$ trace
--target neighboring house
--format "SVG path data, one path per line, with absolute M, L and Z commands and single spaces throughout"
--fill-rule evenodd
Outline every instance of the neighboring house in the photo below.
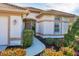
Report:
M 36 36 L 40 36 L 44 38 L 64 38 L 64 34 L 66 34 L 68 32 L 69 22 L 71 23 L 72 22 L 78 17 L 75 15 L 63 12 L 54 10 L 45 11 L 40 9 L 29 7 L 25 8 L 14 5 L 9 4 L 5 3 L 0 3 L 0 45 L 21 45 L 22 41 L 22 33 L 24 28 L 29 29 L 35 30 L 34 31 Z

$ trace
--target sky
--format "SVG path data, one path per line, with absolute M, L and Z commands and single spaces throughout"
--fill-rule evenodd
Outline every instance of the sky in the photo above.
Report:
M 21 6 L 24 7 L 33 7 L 45 10 L 49 10 L 52 9 L 61 11 L 70 13 L 74 14 L 79 15 L 79 4 L 77 3 L 16 3 L 15 5 Z

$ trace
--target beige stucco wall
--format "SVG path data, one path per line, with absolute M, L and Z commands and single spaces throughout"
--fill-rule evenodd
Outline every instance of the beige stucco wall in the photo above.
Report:
M 41 20 L 45 20 L 43 19 L 47 20 L 50 19 L 48 20 L 53 20 L 56 16 L 57 15 L 45 15 L 43 16 L 39 18 L 38 17 L 39 21 Z M 61 16 L 57 16 L 59 17 L 65 18 L 62 20 L 70 22 L 72 22 L 78 17 L 73 17 Z M 66 19 L 67 20 L 65 20 L 65 19 Z
M 21 16 L 10 16 L 10 38 L 21 38 L 23 26 L 23 22 Z M 16 20 L 16 23 L 13 22 Z
M 44 20 L 53 20 L 54 19 L 54 15 L 47 15 L 43 16 L 37 19 L 40 19 L 37 21 Z

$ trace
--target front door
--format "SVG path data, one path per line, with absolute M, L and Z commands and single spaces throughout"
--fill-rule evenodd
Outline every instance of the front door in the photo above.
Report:
M 28 29 L 32 29 L 32 25 L 30 21 L 26 21 L 28 22 L 25 22 L 25 28 Z
M 8 45 L 8 17 L 2 16 L 0 16 L 0 45 Z

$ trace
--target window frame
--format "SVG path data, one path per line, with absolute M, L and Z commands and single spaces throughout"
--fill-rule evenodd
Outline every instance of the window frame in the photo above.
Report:
M 62 17 L 57 17 L 59 16 L 55 17 L 55 21 L 59 21 L 62 20 Z
M 60 27 L 59 23 L 55 23 L 54 26 L 54 33 L 59 33 L 60 31 Z
M 59 21 L 63 20 L 62 19 L 62 17 L 57 16 L 55 17 L 54 28 L 54 34 L 59 34 L 61 30 L 60 29 L 60 22 Z M 57 21 L 58 21 L 59 22 L 57 22 Z

